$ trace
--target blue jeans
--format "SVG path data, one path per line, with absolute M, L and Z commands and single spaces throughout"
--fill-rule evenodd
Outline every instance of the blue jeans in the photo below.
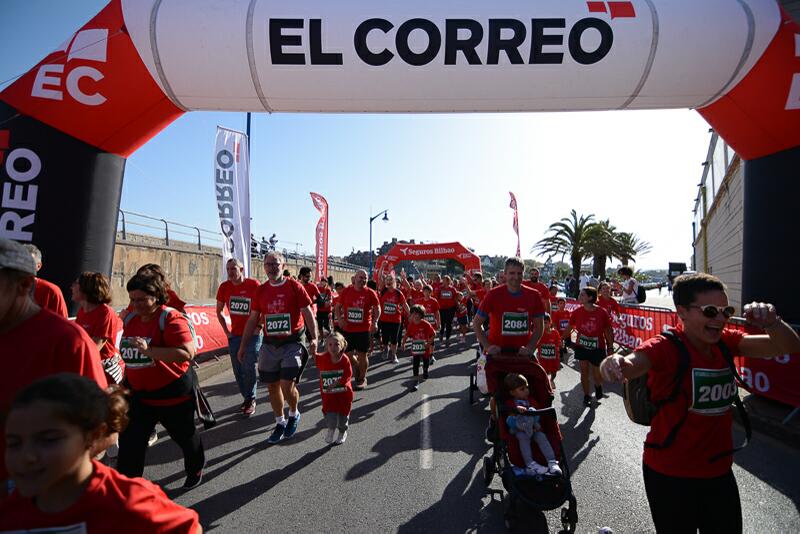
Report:
M 229 336 L 229 342 L 230 356 L 235 379 L 240 392 L 245 401 L 256 398 L 257 378 L 256 370 L 258 355 L 263 340 L 262 333 L 260 332 L 252 336 L 245 351 L 244 362 L 240 363 L 237 358 L 242 338 L 241 336 Z

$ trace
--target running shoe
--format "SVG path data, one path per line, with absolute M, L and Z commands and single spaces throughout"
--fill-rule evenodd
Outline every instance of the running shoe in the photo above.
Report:
M 273 432 L 266 442 L 269 444 L 275 444 L 279 442 L 283 439 L 286 428 L 285 424 L 283 425 L 277 424 Z
M 560 476 L 563 474 L 561 469 L 557 461 L 553 460 L 548 463 L 548 474 L 555 476 Z
M 256 403 L 255 399 L 250 399 L 243 404 L 242 411 L 242 415 L 245 417 L 251 417 L 255 413 L 256 409 Z
M 334 428 L 328 428 L 324 437 L 324 441 L 329 444 L 333 443 L 335 430 Z
M 429 365 L 431 365 L 431 366 L 436 362 L 436 358 L 432 355 L 431 354 Z
M 417 391 L 419 390 L 419 386 L 418 383 L 415 382 L 411 387 L 411 391 Z
M 592 402 L 591 397 L 590 395 L 584 395 L 583 401 L 583 405 L 587 407 L 591 406 Z
M 392 361 L 393 364 L 399 364 L 399 359 L 395 356 Z
M 344 432 L 340 432 L 338 439 L 336 439 L 335 444 L 344 444 L 347 438 L 347 431 L 342 431 Z
M 548 468 L 534 461 L 526 467 L 526 474 L 533 476 L 536 475 L 542 475 L 548 472 Z
M 195 473 L 187 475 L 187 477 L 182 487 L 187 490 L 197 487 L 201 483 L 203 475 L 203 471 L 201 470 Z
M 299 421 L 300 421 L 301 414 L 299 413 L 294 417 L 288 417 L 283 439 L 288 439 L 292 437 L 296 433 Z
M 157 430 L 153 429 L 148 440 L 148 447 L 152 447 L 158 440 L 158 435 Z

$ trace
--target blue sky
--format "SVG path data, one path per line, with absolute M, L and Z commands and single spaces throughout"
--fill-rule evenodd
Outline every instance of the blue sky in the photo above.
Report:
M 325 196 L 330 203 L 330 254 L 343 255 L 354 249 L 369 249 L 369 215 L 388 208 L 390 222 L 373 222 L 373 240 L 376 245 L 392 237 L 413 238 L 427 242 L 458 240 L 482 254 L 512 254 L 516 246 L 507 191 L 515 191 L 519 205 L 523 256 L 534 257 L 528 250 L 544 235 L 549 224 L 569 214 L 570 209 L 610 219 L 620 230 L 631 231 L 654 245 L 654 251 L 639 260 L 639 268 L 666 268 L 667 261 L 688 261 L 691 254 L 691 212 L 710 137 L 707 125 L 696 112 L 685 110 L 575 113 L 428 115 L 257 114 L 253 116 L 251 170 L 251 209 L 256 236 L 276 234 L 286 247 L 313 252 L 313 229 L 318 217 L 308 193 L 313 190 Z M 183 116 L 128 158 L 121 208 L 210 229 L 217 228 L 212 182 L 212 159 L 216 124 L 245 131 L 244 113 L 192 112 Z M 0 83 L 26 72 L 107 4 L 102 0 L 4 0 L 0 28 Z

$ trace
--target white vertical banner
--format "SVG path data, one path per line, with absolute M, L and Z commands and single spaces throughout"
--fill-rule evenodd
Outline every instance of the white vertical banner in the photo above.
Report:
M 214 165 L 214 176 L 215 196 L 223 244 L 222 249 L 223 260 L 221 270 L 223 280 L 227 278 L 225 266 L 232 257 L 240 260 L 244 266 L 244 277 L 250 276 L 250 244 L 251 240 L 250 223 L 249 178 L 249 156 L 247 138 L 246 134 L 217 126 Z

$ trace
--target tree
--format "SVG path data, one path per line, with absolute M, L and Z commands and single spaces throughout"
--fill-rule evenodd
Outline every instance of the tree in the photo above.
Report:
M 623 266 L 627 266 L 630 261 L 635 261 L 636 256 L 644 255 L 652 250 L 652 246 L 646 241 L 642 240 L 634 233 L 621 232 L 617 234 L 617 240 L 620 245 L 620 252 L 617 256 L 621 261 Z
M 593 267 L 592 272 L 593 276 L 600 278 L 605 274 L 607 261 L 619 256 L 621 250 L 621 246 L 617 239 L 617 234 L 616 229 L 607 218 L 593 225 L 587 230 L 588 238 L 588 243 L 587 247 L 590 252 L 593 259 Z
M 580 275 L 581 265 L 584 259 L 592 255 L 590 248 L 592 227 L 596 225 L 593 214 L 586 216 L 582 215 L 579 217 L 574 209 L 570 213 L 570 217 L 566 217 L 550 225 L 548 229 L 549 235 L 542 239 L 533 247 L 532 251 L 537 251 L 547 256 L 569 256 L 573 275 L 577 279 Z

